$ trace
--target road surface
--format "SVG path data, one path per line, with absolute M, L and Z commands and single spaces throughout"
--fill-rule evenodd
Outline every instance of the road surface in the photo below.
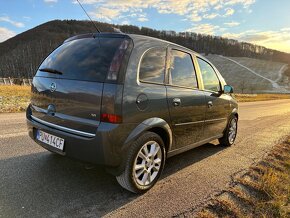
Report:
M 153 189 L 143 195 L 134 195 L 122 189 L 117 183 L 114 177 L 106 173 L 104 169 L 52 154 L 36 144 L 27 136 L 25 122 L 24 113 L 16 114 L 0 114 L 0 217 L 97 217 L 101 216 L 114 217 L 122 217 L 177 216 L 190 211 L 194 211 L 207 201 L 210 197 L 226 188 L 233 177 L 259 160 L 278 142 L 290 134 L 290 100 L 266 101 L 268 102 L 240 103 L 240 110 L 239 133 L 235 145 L 229 148 L 220 147 L 216 141 L 168 159 L 162 177 Z

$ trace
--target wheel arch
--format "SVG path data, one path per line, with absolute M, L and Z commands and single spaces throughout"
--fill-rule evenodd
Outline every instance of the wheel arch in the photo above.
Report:
M 237 108 L 233 108 L 232 112 L 231 112 L 230 116 L 236 116 L 239 121 L 239 116 L 238 109 Z
M 136 127 L 130 134 L 125 141 L 124 145 L 123 150 L 127 150 L 132 142 L 138 138 L 143 132 L 148 131 L 153 132 L 159 135 L 162 139 L 164 143 L 166 151 L 167 152 L 171 149 L 173 141 L 172 131 L 169 125 L 164 119 L 154 117 L 156 118 L 150 118 L 145 120 Z

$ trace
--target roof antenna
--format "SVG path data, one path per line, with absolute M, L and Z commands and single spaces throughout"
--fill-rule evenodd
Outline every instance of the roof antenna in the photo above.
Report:
M 83 10 L 92 23 L 94 27 L 97 31 L 97 32 L 101 33 L 99 29 L 98 29 L 96 25 L 86 11 L 82 5 L 79 1 L 80 0 L 76 0 Z

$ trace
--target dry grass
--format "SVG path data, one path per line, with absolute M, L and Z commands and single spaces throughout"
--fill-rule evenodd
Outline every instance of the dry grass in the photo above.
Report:
M 14 86 L 6 85 L 1 85 L 0 88 L 0 113 L 7 112 L 18 112 L 25 111 L 25 110 L 29 103 L 30 99 L 30 90 L 31 90 L 30 86 L 24 86 L 12 85 Z
M 290 94 L 234 94 L 234 96 L 238 102 L 247 102 L 262 101 L 273 100 L 290 99 Z
M 290 217 L 290 138 L 286 142 L 276 146 L 265 159 L 249 169 L 248 172 L 241 177 L 236 179 L 231 187 L 220 195 L 213 199 L 211 203 L 202 209 L 195 217 L 235 217 L 239 218 L 243 217 L 262 218 L 268 218 L 279 217 L 283 218 Z M 224 196 L 226 195 L 231 197 L 226 198 Z

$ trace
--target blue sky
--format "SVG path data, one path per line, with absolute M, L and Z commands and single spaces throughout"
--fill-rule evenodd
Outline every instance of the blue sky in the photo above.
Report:
M 160 30 L 191 31 L 201 33 L 217 35 L 257 44 L 265 46 L 269 48 L 290 52 L 290 0 L 80 0 L 90 15 L 95 20 L 118 24 L 131 24 L 139 26 L 144 26 Z M 69 19 L 86 20 L 87 18 L 75 0 L 0 0 L 0 42 L 4 41 L 13 36 L 50 20 L 59 19 Z

